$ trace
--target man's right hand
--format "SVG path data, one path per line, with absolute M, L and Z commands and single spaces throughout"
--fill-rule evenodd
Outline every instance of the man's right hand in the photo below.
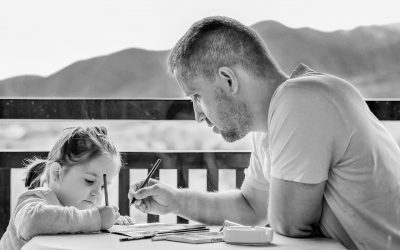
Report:
M 144 180 L 131 185 L 128 196 L 130 202 L 134 196 L 136 200 L 133 204 L 136 208 L 144 213 L 159 214 L 163 215 L 171 212 L 177 214 L 179 205 L 179 191 L 171 187 L 166 184 L 154 179 L 149 179 L 148 186 L 141 189 L 139 189 L 142 184 Z

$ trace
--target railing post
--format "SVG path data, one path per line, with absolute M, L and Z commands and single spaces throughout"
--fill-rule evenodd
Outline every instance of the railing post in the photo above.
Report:
M 127 195 L 129 191 L 130 181 L 129 168 L 123 168 L 120 170 L 119 177 L 119 192 L 118 190 L 119 198 L 119 211 L 121 215 L 129 215 L 129 208 L 130 206 L 129 201 Z
M 10 194 L 11 174 L 11 170 L 8 168 L 0 168 L 0 238 L 2 237 L 7 228 L 9 222 L 10 216 Z
M 241 169 L 236 169 L 236 188 L 239 189 L 240 189 L 242 184 L 244 180 L 244 170 L 243 168 Z
M 178 188 L 188 188 L 189 183 L 188 182 L 188 174 L 189 170 L 186 168 L 179 167 L 178 170 L 178 174 L 177 172 L 178 178 Z M 182 217 L 178 216 L 177 217 L 177 223 L 184 224 L 188 224 L 188 220 Z

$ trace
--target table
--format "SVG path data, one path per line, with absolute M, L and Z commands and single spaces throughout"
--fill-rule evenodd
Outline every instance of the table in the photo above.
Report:
M 262 248 L 267 248 L 291 250 L 298 249 L 315 249 L 334 250 L 345 249 L 340 243 L 331 239 L 323 238 L 314 238 L 300 239 L 286 237 L 275 233 L 272 243 L 267 246 L 247 246 L 233 245 L 222 242 L 216 243 L 194 244 L 166 241 L 152 241 L 149 239 L 145 239 L 133 241 L 119 242 L 119 240 L 122 236 L 106 233 L 93 233 L 91 234 L 77 234 L 55 235 L 41 235 L 35 237 L 22 247 L 22 250 L 109 250 L 166 250 L 172 249 L 177 250 L 198 250 L 202 249 L 221 250 L 236 250 Z M 218 227 L 210 227 L 212 231 L 217 231 Z

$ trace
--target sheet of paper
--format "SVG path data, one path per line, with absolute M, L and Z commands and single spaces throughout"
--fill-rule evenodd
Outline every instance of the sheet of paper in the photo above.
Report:
M 148 236 L 154 236 L 155 234 L 173 232 L 176 230 L 183 230 L 181 231 L 189 230 L 187 231 L 199 229 L 206 227 L 204 225 L 196 224 L 197 225 L 184 224 L 162 223 L 143 223 L 145 224 L 123 225 L 115 225 L 108 230 L 111 234 L 112 233 L 123 235 L 131 237 L 139 237 L 137 238 Z
M 166 236 L 166 240 L 182 242 L 195 244 L 204 243 L 211 243 L 222 242 L 224 241 L 223 236 L 223 234 L 219 232 L 205 232 L 201 233 L 194 233 L 186 234 L 188 233 L 176 235 L 170 235 Z

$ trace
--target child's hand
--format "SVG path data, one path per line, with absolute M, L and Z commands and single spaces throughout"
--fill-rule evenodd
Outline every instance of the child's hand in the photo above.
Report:
M 135 219 L 129 216 L 121 216 L 116 220 L 115 224 L 122 225 L 132 225 L 136 223 Z
M 101 219 L 101 230 L 107 229 L 113 226 L 118 217 L 119 219 L 120 215 L 116 206 L 102 206 L 104 207 L 99 207 L 98 209 L 100 213 Z

